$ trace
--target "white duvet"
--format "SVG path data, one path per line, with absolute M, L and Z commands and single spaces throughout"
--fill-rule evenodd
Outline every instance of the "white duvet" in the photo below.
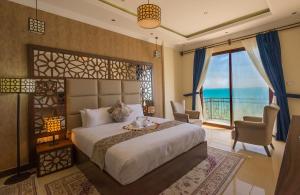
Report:
M 147 173 L 184 152 L 185 152 L 205 140 L 205 132 L 201 127 L 191 124 L 185 123 L 180 125 L 152 133 L 137 137 L 115 145 L 108 149 L 105 158 L 105 170 L 122 185 L 126 185 L 135 181 Z M 91 157 L 92 155 L 94 144 L 101 139 L 124 132 L 121 128 L 128 123 L 112 123 L 90 128 L 76 128 L 72 130 L 72 141 L 78 148 L 88 156 Z M 152 121 L 160 123 L 169 121 L 165 119 L 150 117 Z

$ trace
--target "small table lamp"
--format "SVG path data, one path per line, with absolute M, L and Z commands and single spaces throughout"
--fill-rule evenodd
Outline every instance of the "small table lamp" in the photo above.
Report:
M 44 129 L 48 131 L 47 132 L 51 133 L 53 137 L 52 143 L 49 144 L 51 145 L 55 145 L 58 143 L 56 142 L 55 141 L 55 132 L 56 132 L 61 130 L 61 121 L 59 117 L 46 117 L 48 118 L 44 118 Z
M 0 93 L 13 93 L 17 94 L 17 119 L 16 123 L 17 127 L 16 129 L 17 133 L 17 148 L 16 154 L 17 156 L 17 162 L 16 175 L 14 175 L 8 178 L 3 184 L 8 185 L 16 183 L 24 180 L 28 178 L 31 174 L 32 173 L 26 172 L 21 173 L 20 166 L 20 94 L 23 93 L 34 93 L 35 91 L 35 80 L 31 79 L 15 78 L 1 78 L 0 81 Z

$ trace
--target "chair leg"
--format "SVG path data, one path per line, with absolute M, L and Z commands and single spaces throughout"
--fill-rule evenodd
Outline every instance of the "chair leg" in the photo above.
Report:
M 234 150 L 237 142 L 237 139 L 235 139 L 234 142 L 232 149 Z
M 274 150 L 275 150 L 274 146 L 271 142 L 270 144 L 271 148 Z
M 269 158 L 270 156 L 271 158 L 271 155 L 269 151 L 268 146 L 264 146 L 266 152 Z

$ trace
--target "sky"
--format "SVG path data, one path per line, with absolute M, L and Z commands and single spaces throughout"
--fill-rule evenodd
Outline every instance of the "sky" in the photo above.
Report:
M 242 88 L 263 87 L 267 87 L 265 82 L 256 69 L 252 63 L 245 50 L 244 51 L 232 53 L 232 64 L 233 88 Z M 209 64 L 205 82 L 204 83 L 204 88 L 229 88 L 229 54 L 220 54 L 222 55 L 213 56 Z

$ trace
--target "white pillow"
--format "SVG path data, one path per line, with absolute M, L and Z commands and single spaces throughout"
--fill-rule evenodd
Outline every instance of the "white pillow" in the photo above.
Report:
M 86 113 L 85 110 L 80 110 L 81 117 L 82 123 L 82 127 L 87 127 L 86 117 Z
M 94 109 L 85 109 L 86 121 L 86 127 L 92 127 L 96 126 L 113 122 L 111 117 L 107 111 L 110 108 L 108 107 L 102 107 L 104 108 Z
M 132 111 L 130 115 L 128 116 L 130 117 L 127 117 L 126 121 L 132 121 L 136 120 L 137 117 L 142 117 L 144 116 L 143 109 L 141 104 L 130 104 L 128 105 L 127 105 Z

